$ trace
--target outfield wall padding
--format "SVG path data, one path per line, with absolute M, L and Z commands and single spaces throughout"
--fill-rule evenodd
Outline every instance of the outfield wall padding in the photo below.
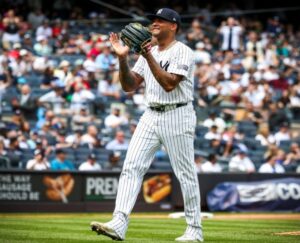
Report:
M 15 171 L 0 171 L 0 212 L 77 212 L 112 212 L 117 192 L 120 173 L 108 171 L 94 172 L 57 172 L 45 171 L 41 172 Z M 179 183 L 172 172 L 149 171 L 146 175 L 134 209 L 137 212 L 165 211 L 182 210 L 183 206 L 183 202 Z M 288 177 L 300 178 L 300 174 L 291 173 L 285 174 L 261 174 L 217 173 L 215 174 L 199 174 L 199 179 L 201 195 L 201 205 L 203 209 L 207 210 L 207 205 L 206 198 L 208 193 L 216 187 L 219 183 L 228 182 L 245 182 L 260 181 L 275 178 L 290 178 Z

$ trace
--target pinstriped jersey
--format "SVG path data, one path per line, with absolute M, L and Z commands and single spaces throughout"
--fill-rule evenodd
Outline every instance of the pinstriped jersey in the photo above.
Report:
M 141 55 L 132 70 L 133 72 L 137 73 L 144 78 L 145 84 L 145 97 L 146 105 L 150 106 L 157 105 L 174 104 L 181 103 L 185 103 L 189 102 L 193 100 L 193 95 L 194 79 L 193 77 L 195 65 L 194 58 L 194 53 L 188 46 L 178 41 L 169 48 L 162 51 L 159 51 L 157 46 L 152 47 L 151 53 L 161 68 L 170 73 L 181 75 L 183 76 L 182 81 L 178 84 L 176 88 L 170 92 L 166 92 L 158 82 L 153 75 L 151 71 L 145 58 Z

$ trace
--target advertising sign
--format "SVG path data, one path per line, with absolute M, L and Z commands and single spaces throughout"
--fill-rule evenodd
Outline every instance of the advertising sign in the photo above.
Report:
M 211 211 L 270 211 L 279 210 L 300 211 L 300 179 L 292 178 L 287 178 L 283 179 L 277 179 L 253 182 L 227 182 L 219 184 L 207 195 L 207 200 L 208 206 Z
M 45 201 L 67 203 L 70 201 L 80 201 L 81 195 L 81 188 L 80 177 L 75 179 L 75 176 L 69 173 L 55 174 L 48 174 L 14 173 L 4 173 L 0 175 L 0 201 Z
M 102 175 L 92 175 L 85 178 L 86 183 L 85 190 L 85 195 L 84 197 L 86 201 L 114 201 L 116 198 L 118 189 L 119 181 L 119 175 L 108 174 L 108 175 L 100 174 Z M 137 201 L 151 204 L 158 203 L 162 201 L 164 202 L 170 200 L 172 185 L 171 174 L 154 174 L 150 175 L 146 175 L 139 195 Z
M 39 189 L 40 188 L 35 187 L 34 182 L 33 184 L 32 176 L 29 174 L 0 174 L 0 200 L 3 201 L 39 201 L 41 197 L 41 193 Z
M 85 179 L 86 183 L 85 192 L 85 200 L 88 201 L 98 201 L 115 200 L 116 196 L 117 196 L 117 192 L 119 180 L 119 176 L 117 175 L 102 175 L 100 176 L 87 176 Z

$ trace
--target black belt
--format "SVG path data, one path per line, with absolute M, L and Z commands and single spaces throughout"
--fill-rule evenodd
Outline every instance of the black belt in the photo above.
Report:
M 150 109 L 157 112 L 164 112 L 175 109 L 180 107 L 185 106 L 188 104 L 186 103 L 181 103 L 177 104 L 165 105 L 154 106 L 150 106 Z

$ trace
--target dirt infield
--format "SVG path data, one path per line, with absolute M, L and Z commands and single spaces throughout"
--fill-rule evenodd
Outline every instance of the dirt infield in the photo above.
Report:
M 235 213 L 233 214 L 217 214 L 211 219 L 224 220 L 234 220 L 241 219 L 246 220 L 244 219 L 249 219 L 274 220 L 300 220 L 300 214 L 296 213 L 295 214 L 291 213 L 276 213 L 272 214 L 258 213 L 244 213 L 238 214 L 240 213 Z
M 288 236 L 292 235 L 293 236 L 300 236 L 300 231 L 295 231 L 293 232 L 288 232 L 274 233 L 274 235 Z

